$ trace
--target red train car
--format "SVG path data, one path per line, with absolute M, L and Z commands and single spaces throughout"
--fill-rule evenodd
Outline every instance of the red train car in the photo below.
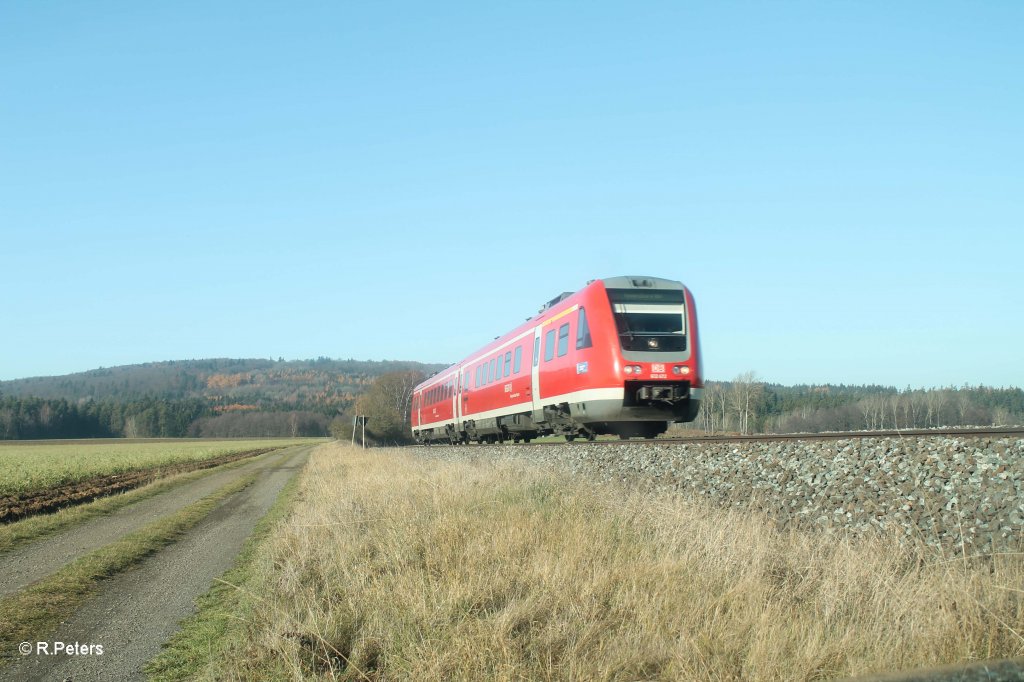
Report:
M 651 438 L 665 431 L 669 423 L 694 420 L 704 391 L 694 298 L 681 282 L 651 277 L 618 277 L 592 281 L 578 292 L 562 294 L 545 305 L 538 315 L 461 361 L 428 379 L 413 390 L 411 426 L 418 443 L 527 441 L 542 435 L 563 434 L 568 441 L 578 437 L 593 439 L 599 434 Z

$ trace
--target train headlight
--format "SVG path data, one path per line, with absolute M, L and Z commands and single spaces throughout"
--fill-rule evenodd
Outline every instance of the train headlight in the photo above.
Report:
M 635 374 L 639 375 L 642 370 L 642 366 L 636 365 L 627 365 L 623 368 L 626 374 Z
M 627 374 L 632 374 L 633 372 L 633 366 L 627 365 L 624 368 L 624 372 Z
M 690 368 L 687 366 L 680 366 L 678 365 L 673 367 L 673 374 L 678 375 L 688 375 L 690 372 Z
M 657 349 L 659 346 L 659 340 L 656 338 L 648 338 L 647 341 L 647 346 L 652 349 Z

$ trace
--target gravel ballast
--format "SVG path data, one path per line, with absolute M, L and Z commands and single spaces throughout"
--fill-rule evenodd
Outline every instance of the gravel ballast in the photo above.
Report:
M 611 444 L 576 443 L 553 446 L 436 446 L 416 449 L 427 456 L 445 458 L 514 458 L 558 468 L 603 482 L 620 482 L 633 487 L 705 500 L 718 505 L 766 513 L 781 528 L 845 529 L 858 533 L 894 529 L 909 538 L 971 554 L 1020 550 L 1024 515 L 1024 439 L 958 436 L 899 437 L 721 443 L 660 443 L 656 441 L 636 441 Z

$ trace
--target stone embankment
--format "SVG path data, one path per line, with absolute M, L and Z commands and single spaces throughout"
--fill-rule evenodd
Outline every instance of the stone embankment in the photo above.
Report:
M 621 482 L 631 486 L 703 499 L 722 506 L 749 509 L 767 514 L 781 528 L 843 528 L 859 533 L 874 529 L 893 529 L 909 538 L 973 554 L 1022 549 L 1024 528 L 1024 438 L 917 436 L 913 437 L 857 438 L 844 440 L 681 444 L 635 441 L 609 445 L 572 444 L 530 447 L 514 445 L 425 448 L 422 453 L 443 458 L 510 457 L 558 467 L 605 482 Z

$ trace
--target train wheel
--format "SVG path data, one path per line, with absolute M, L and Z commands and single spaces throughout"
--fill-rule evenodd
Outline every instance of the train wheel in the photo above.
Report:
M 596 440 L 596 436 L 597 434 L 593 432 L 587 432 L 586 434 L 586 438 L 588 441 L 592 441 Z
M 576 436 L 575 434 L 568 434 L 564 436 L 564 437 L 567 442 L 572 442 L 575 440 Z

